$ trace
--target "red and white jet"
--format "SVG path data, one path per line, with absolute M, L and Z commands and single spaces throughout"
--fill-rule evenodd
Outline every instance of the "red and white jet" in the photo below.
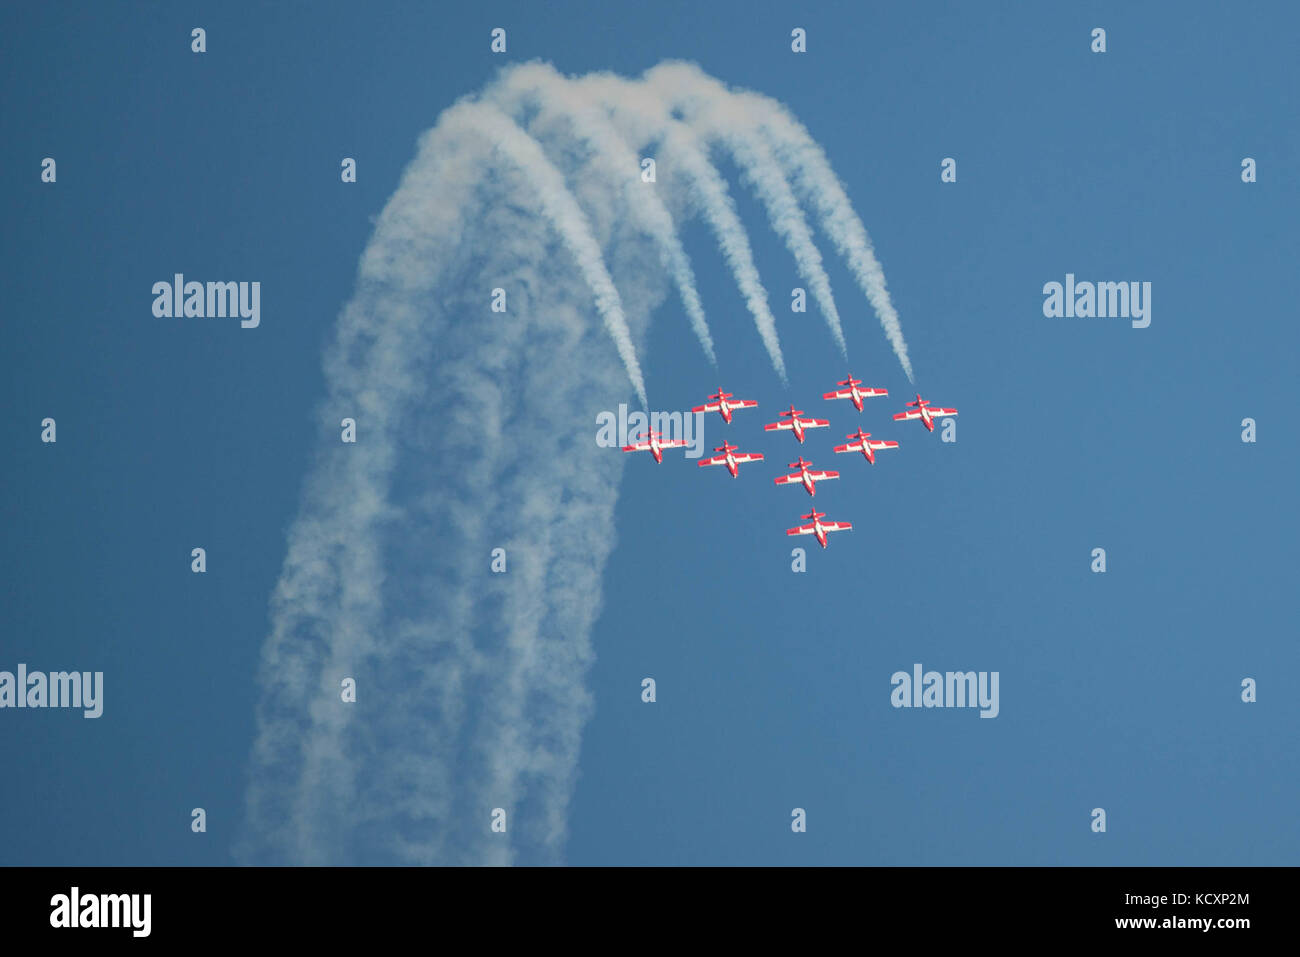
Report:
M 837 383 L 841 388 L 832 392 L 825 393 L 823 397 L 827 400 L 844 399 L 850 399 L 859 412 L 863 411 L 863 399 L 867 397 L 884 396 L 888 394 L 887 389 L 873 388 L 861 389 L 862 380 L 855 379 L 850 373 L 849 378 Z
M 792 430 L 798 441 L 803 444 L 805 436 L 805 430 L 811 428 L 827 427 L 829 424 L 828 420 L 808 418 L 801 418 L 803 410 L 797 410 L 791 405 L 790 410 L 779 413 L 782 418 L 789 417 L 784 421 L 780 421 L 764 425 L 765 431 L 784 430 Z
M 795 463 L 789 463 L 789 467 L 799 470 L 791 474 L 775 478 L 774 483 L 780 485 L 801 483 L 810 496 L 816 496 L 816 481 L 840 478 L 837 471 L 810 470 L 812 463 L 803 460 L 801 455 Z
M 753 400 L 732 400 L 733 393 L 725 393 L 719 388 L 716 393 L 709 396 L 706 404 L 701 406 L 693 407 L 692 413 L 709 412 L 719 411 L 725 423 L 730 424 L 734 410 L 757 407 L 757 402 Z
M 656 431 L 649 431 L 646 437 L 622 448 L 623 452 L 650 451 L 657 463 L 662 463 L 662 451 L 666 449 L 686 447 L 688 443 L 683 439 L 664 440 L 660 432 Z
M 738 477 L 738 465 L 763 460 L 764 456 L 760 453 L 746 453 L 734 454 L 739 446 L 731 445 L 724 440 L 724 445 L 713 450 L 723 454 L 704 459 L 697 463 L 700 467 L 708 466 L 725 465 L 733 478 Z
M 846 438 L 853 440 L 844 445 L 835 446 L 834 451 L 838 453 L 851 452 L 861 452 L 870 464 L 875 465 L 875 450 L 898 448 L 900 444 L 896 441 L 870 440 L 871 433 L 863 432 L 860 426 L 855 433 L 848 434 Z
M 819 520 L 826 514 L 814 511 L 800 517 L 813 520 L 808 524 L 802 525 L 787 530 L 787 536 L 814 534 L 822 548 L 827 548 L 827 532 L 852 529 L 852 524 L 845 522 L 823 522 Z
M 958 415 L 958 410 L 933 406 L 918 394 L 915 401 L 909 401 L 906 406 L 913 407 L 908 411 L 898 413 L 893 416 L 894 420 L 900 421 L 920 419 L 929 431 L 934 432 L 934 420 Z

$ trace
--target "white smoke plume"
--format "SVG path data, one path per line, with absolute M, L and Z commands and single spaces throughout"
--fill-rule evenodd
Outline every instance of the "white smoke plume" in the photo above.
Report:
M 743 98 L 757 103 L 757 112 L 763 117 L 760 128 L 772 138 L 775 150 L 793 170 L 796 184 L 802 194 L 817 210 L 823 227 L 847 262 L 850 272 L 874 309 L 889 342 L 910 382 L 914 382 L 914 373 L 898 315 L 889 294 L 883 269 L 876 257 L 871 239 L 822 149 L 803 126 L 791 117 L 776 101 L 746 93 Z
M 611 120 L 631 139 L 640 144 L 656 144 L 662 168 L 682 171 L 691 204 L 701 213 L 713 232 L 750 312 L 774 368 L 785 385 L 788 378 L 775 324 L 746 233 L 725 180 L 709 160 L 706 147 L 690 127 L 672 117 L 666 104 L 645 83 L 633 83 L 609 74 L 592 74 L 575 81 L 585 94 L 610 110 Z
M 662 264 L 672 275 L 693 330 L 711 364 L 717 365 L 715 349 L 695 281 L 693 268 L 678 236 L 672 216 L 656 189 L 650 188 L 630 171 L 639 168 L 640 158 L 612 126 L 602 110 L 549 64 L 532 62 L 506 72 L 495 89 L 495 100 L 513 112 L 534 108 L 538 112 L 531 125 L 534 130 L 544 129 L 556 122 L 569 124 L 574 134 L 598 153 L 605 173 L 613 183 L 623 183 L 624 197 L 635 226 L 652 238 L 658 247 Z
M 674 61 L 659 65 L 646 73 L 647 79 L 687 105 L 693 102 L 712 104 L 712 115 L 725 117 L 734 136 L 737 131 L 767 145 L 791 173 L 798 193 L 816 209 L 821 225 L 847 263 L 852 275 L 872 306 L 909 381 L 915 378 L 898 316 L 888 291 L 885 277 L 868 234 L 820 145 L 779 101 L 748 91 L 733 91 L 692 64 Z
M 586 683 L 604 565 L 617 539 L 612 524 L 624 456 L 595 444 L 596 414 L 624 400 L 629 379 L 644 403 L 645 389 L 637 353 L 652 315 L 675 285 L 706 354 L 713 345 L 670 209 L 696 208 L 712 225 L 779 373 L 785 373 L 772 319 L 735 206 L 697 131 L 674 115 L 651 85 L 605 76 L 571 79 L 531 64 L 506 72 L 480 96 L 458 102 L 426 133 L 361 258 L 354 297 L 342 312 L 324 364 L 328 391 L 320 410 L 320 453 L 308 477 L 272 602 L 239 860 L 263 864 L 542 863 L 561 861 L 583 727 L 593 707 Z M 825 176 L 788 122 L 760 114 L 752 122 L 780 138 L 753 169 L 783 162 L 797 191 Z M 639 179 L 638 150 L 653 142 L 670 174 L 653 187 L 687 193 L 648 198 Z M 823 217 L 852 240 L 852 214 L 817 207 Z M 357 443 L 339 442 L 339 423 L 356 419 Z M 507 313 L 491 312 L 489 292 L 507 290 Z M 489 830 L 494 808 L 506 813 L 507 833 Z M 504 549 L 505 574 L 489 569 L 497 548 Z M 341 700 L 346 679 L 356 681 L 356 703 Z
M 707 83 L 700 82 L 700 70 L 683 64 L 666 64 L 648 71 L 644 81 L 660 101 L 682 112 L 687 123 L 705 139 L 720 142 L 744 170 L 745 180 L 755 191 L 766 208 L 771 225 L 784 240 L 795 259 L 798 271 L 808 285 L 842 354 L 847 358 L 847 347 L 839 314 L 832 294 L 830 282 L 806 219 L 782 166 L 759 131 L 759 123 L 770 107 L 755 111 L 752 103 L 732 94 L 715 81 Z
M 487 103 L 460 103 L 446 111 L 439 122 L 453 130 L 461 128 L 486 136 L 514 167 L 527 176 L 544 214 L 562 238 L 591 289 L 594 303 L 615 343 L 621 360 L 644 408 L 649 409 L 642 374 L 624 314 L 620 295 L 607 270 L 600 247 L 592 233 L 585 213 L 566 185 L 563 174 L 552 164 L 540 144 L 500 111 Z

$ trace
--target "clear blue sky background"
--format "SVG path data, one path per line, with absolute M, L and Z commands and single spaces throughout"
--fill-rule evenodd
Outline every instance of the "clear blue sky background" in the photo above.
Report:
M 718 344 L 723 386 L 763 406 L 738 415 L 726 437 L 769 458 L 732 479 L 673 457 L 628 462 L 590 682 L 598 707 L 586 733 L 566 859 L 573 864 L 1296 864 L 1300 847 L 1296 629 L 1295 265 L 1297 261 L 1296 7 L 1271 3 L 1237 11 L 1210 4 L 829 4 L 798 14 L 774 4 L 516 4 L 458 13 L 442 5 L 6 5 L 0 15 L 1 368 L 4 381 L 0 668 L 104 670 L 106 713 L 0 711 L 0 864 L 227 864 L 242 807 L 267 606 L 313 449 L 323 347 L 351 290 L 358 258 L 420 135 L 455 98 L 480 89 L 503 63 L 543 57 L 563 71 L 638 73 L 666 58 L 689 58 L 720 79 L 783 100 L 822 143 L 877 244 L 924 394 L 961 409 L 956 444 L 890 419 L 908 388 L 869 307 L 824 240 L 855 374 L 892 392 L 863 413 L 819 399 L 846 371 L 819 315 L 787 312 L 795 267 L 750 195 L 735 187 L 784 341 L 791 388 L 776 381 L 715 245 L 699 222 L 683 227 Z M 260 279 L 262 328 L 153 320 L 150 285 L 179 271 L 198 279 Z M 657 406 L 689 407 L 718 384 L 669 298 L 641 358 Z M 890 708 L 890 674 L 912 667 L 1001 672 L 1001 715 Z M 1153 324 L 1043 318 L 1041 286 L 1070 272 L 1082 279 L 1151 281 Z M 856 525 L 793 575 L 786 529 L 809 499 L 770 480 L 798 452 L 845 475 L 817 494 L 818 508 Z M 759 428 L 789 401 L 833 421 L 803 447 Z M 903 447 L 868 465 L 829 449 L 858 423 Z M 489 54 L 488 31 L 508 28 L 509 56 Z M 360 183 L 339 183 L 340 157 L 358 158 Z M 193 546 L 208 549 L 209 574 L 189 573 Z M 808 29 L 808 54 L 789 52 L 791 27 Z M 190 833 L 189 809 L 207 808 L 208 834 Z M 209 53 L 192 55 L 188 31 L 206 27 Z M 43 417 L 58 419 L 58 445 L 38 441 Z M 640 679 L 657 678 L 659 703 L 640 703 Z M 58 184 L 39 183 L 42 157 L 58 160 Z M 1107 28 L 1109 53 L 1089 52 L 1092 27 Z M 1091 548 L 1107 549 L 1109 572 L 1089 573 Z M 1259 183 L 1240 182 L 1242 157 L 1259 161 Z M 794 806 L 808 809 L 808 834 L 790 833 Z M 958 183 L 939 182 L 944 156 L 958 159 Z M 1258 704 L 1239 701 L 1245 676 L 1259 680 Z M 1258 420 L 1258 444 L 1239 441 L 1244 416 Z M 1096 806 L 1110 815 L 1105 836 L 1088 829 Z

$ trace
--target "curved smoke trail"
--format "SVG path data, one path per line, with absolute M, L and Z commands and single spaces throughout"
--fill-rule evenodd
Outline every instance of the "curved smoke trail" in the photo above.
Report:
M 668 106 L 644 83 L 632 83 L 610 74 L 594 74 L 575 81 L 585 94 L 609 109 L 611 120 L 627 137 L 640 144 L 655 143 L 664 167 L 680 169 L 683 174 L 691 204 L 702 214 L 716 238 L 721 252 L 742 294 L 774 368 L 785 385 L 787 379 L 784 360 L 775 324 L 746 233 L 725 180 L 709 160 L 706 147 L 690 127 L 672 117 Z
M 544 128 L 553 122 L 568 123 L 576 135 L 598 153 L 610 180 L 622 183 L 627 205 L 637 227 L 651 237 L 658 247 L 662 264 L 672 275 L 692 327 L 710 363 L 716 367 L 716 354 L 700 297 L 696 288 L 693 268 L 679 238 L 671 214 L 655 189 L 650 189 L 629 171 L 639 168 L 640 158 L 612 126 L 603 111 L 549 64 L 532 62 L 506 72 L 495 89 L 496 100 L 513 112 L 532 107 L 538 111 L 531 124 L 533 129 Z
M 759 123 L 770 108 L 762 110 L 756 117 L 748 102 L 733 94 L 716 81 L 703 82 L 699 69 L 687 64 L 668 63 L 647 71 L 645 81 L 660 101 L 682 112 L 685 122 L 703 138 L 723 145 L 743 170 L 745 181 L 756 193 L 766 209 L 773 229 L 782 237 L 794 258 L 800 275 L 808 285 L 842 354 L 847 358 L 847 348 L 841 322 L 821 256 L 812 238 L 811 230 L 780 162 L 759 132 Z
M 638 351 L 652 313 L 675 285 L 705 351 L 712 349 L 702 306 L 666 203 L 641 189 L 636 151 L 651 143 L 685 175 L 682 187 L 715 231 L 779 373 L 785 372 L 771 314 L 725 182 L 709 160 L 703 132 L 676 118 L 655 86 L 602 76 L 566 80 L 544 66 L 508 70 L 483 95 L 454 104 L 422 138 L 361 259 L 354 297 L 339 317 L 336 341 L 328 352 L 319 455 L 307 480 L 271 605 L 272 627 L 263 650 L 260 703 L 239 860 L 268 863 L 534 863 L 560 860 L 583 727 L 593 707 L 585 684 L 624 457 L 594 443 L 596 412 L 615 407 L 631 383 L 645 401 Z M 785 119 L 757 101 L 747 122 L 775 133 L 771 152 L 752 158 L 753 176 L 779 161 L 804 193 L 830 174 Z M 823 197 L 814 204 L 839 247 L 866 271 L 852 211 L 830 209 Z M 784 194 L 765 197 L 772 219 L 794 215 Z M 490 816 L 497 807 L 507 812 L 508 834 L 491 832 Z M 338 441 L 343 418 L 356 420 L 356 444 Z M 496 287 L 508 293 L 505 314 L 488 308 Z M 805 241 L 797 227 L 783 228 L 792 249 Z M 498 547 L 507 565 L 503 575 L 489 568 Z M 553 429 L 562 420 L 591 423 L 570 432 Z M 340 694 L 347 679 L 355 680 L 355 703 Z M 549 442 L 517 441 L 543 433 Z M 717 93 L 700 80 L 701 97 Z

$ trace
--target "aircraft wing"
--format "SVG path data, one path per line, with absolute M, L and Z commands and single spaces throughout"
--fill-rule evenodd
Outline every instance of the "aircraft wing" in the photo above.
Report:
M 823 394 L 823 398 L 827 400 L 840 399 L 851 399 L 853 395 L 852 388 L 846 388 Z M 858 388 L 858 394 L 863 397 L 883 396 L 888 394 L 886 389 L 868 388 Z
M 815 534 L 815 524 L 808 524 L 787 530 L 787 536 L 798 535 Z M 829 526 L 823 525 L 823 529 Z
M 733 409 L 755 408 L 758 404 L 756 400 L 741 400 L 729 403 Z
M 911 410 L 894 414 L 893 419 L 897 421 L 915 420 L 921 418 L 921 414 L 919 410 Z
M 863 449 L 861 442 L 851 443 L 834 447 L 834 452 L 838 453 L 847 452 L 861 452 Z
M 648 440 L 644 440 L 639 442 L 638 442 L 622 447 L 622 451 L 627 452 L 650 450 L 651 446 Z
M 786 420 L 776 422 L 763 425 L 765 430 L 765 431 L 782 430 L 789 430 L 793 428 L 792 422 Z
M 823 530 L 828 532 L 832 531 L 847 530 L 852 530 L 852 524 L 847 522 L 823 522 L 822 525 Z
M 708 466 L 725 465 L 726 463 L 726 456 L 714 456 L 714 457 L 703 459 L 696 464 L 700 467 Z
M 716 402 L 711 402 L 700 406 L 692 407 L 692 413 L 711 412 L 720 411 L 721 407 L 720 403 Z
M 829 426 L 829 421 L 822 419 L 800 419 L 801 424 L 804 428 L 825 427 Z
M 746 463 L 760 461 L 765 457 L 760 453 L 745 453 L 743 454 L 737 454 L 733 456 L 736 462 L 741 464 Z
M 900 447 L 898 441 L 889 440 L 887 441 L 870 441 L 870 446 L 875 450 Z M 861 447 L 860 446 L 854 451 L 860 451 Z
M 683 439 L 673 439 L 669 440 L 662 440 L 658 443 L 661 449 L 665 449 L 686 447 L 689 444 Z
M 802 479 L 801 473 L 796 473 L 794 474 L 781 476 L 774 478 L 774 483 L 779 485 L 800 483 Z
M 930 408 L 931 418 L 941 418 L 955 416 L 958 414 L 958 410 L 946 408 Z
M 819 470 L 817 471 L 810 471 L 809 474 L 814 481 L 832 479 L 839 479 L 839 471 L 825 471 Z

